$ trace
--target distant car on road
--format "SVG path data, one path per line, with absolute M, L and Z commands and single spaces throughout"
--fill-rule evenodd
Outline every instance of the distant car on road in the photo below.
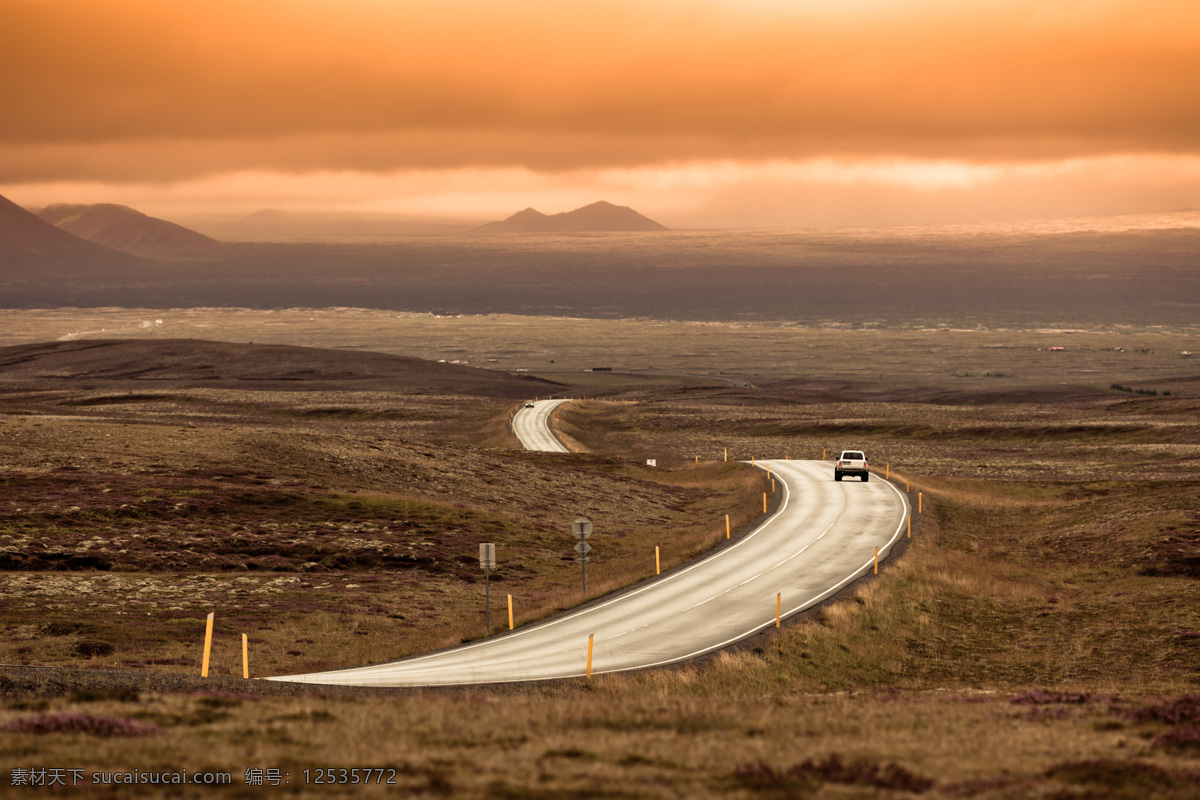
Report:
M 864 452 L 858 451 L 843 451 L 836 461 L 834 476 L 835 481 L 841 481 L 845 475 L 859 475 L 864 483 L 870 479 L 867 459 Z
M 534 401 L 526 401 L 525 406 L 525 408 L 533 408 L 536 406 L 535 405 Z

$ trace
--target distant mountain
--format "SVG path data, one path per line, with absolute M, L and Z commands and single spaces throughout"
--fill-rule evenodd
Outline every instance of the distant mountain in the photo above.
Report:
M 630 208 L 601 201 L 569 212 L 547 215 L 528 207 L 502 221 L 489 223 L 476 229 L 477 233 L 489 234 L 518 233 L 622 232 L 629 231 L 666 231 L 666 227 Z
M 6 199 L 0 196 L 0 275 L 11 279 L 41 281 L 73 274 L 87 274 L 98 270 L 124 272 L 151 266 L 150 262 L 83 239 L 57 227 Z
M 38 216 L 49 223 L 89 241 L 136 255 L 153 258 L 188 258 L 210 254 L 220 244 L 207 236 L 171 222 L 151 217 L 127 206 L 112 204 L 75 205 L 70 204 L 53 204 L 41 211 Z

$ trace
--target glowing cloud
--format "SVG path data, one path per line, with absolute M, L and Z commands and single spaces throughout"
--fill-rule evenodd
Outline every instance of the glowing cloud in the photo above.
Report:
M 16 194 L 52 185 L 160 185 L 160 201 L 179 193 L 167 186 L 223 185 L 247 198 L 298 175 L 312 187 L 384 181 L 427 186 L 431 197 L 454 198 L 464 210 L 507 200 L 505 175 L 538 175 L 557 197 L 636 179 L 667 203 L 666 185 L 723 188 L 729 180 L 815 185 L 904 186 L 911 190 L 985 191 L 1040 163 L 1102 164 L 1106 158 L 1188 158 L 1200 153 L 1195 99 L 1200 96 L 1200 5 L 1179 0 L 1077 2 L 1046 0 L 856 0 L 842 3 L 613 0 L 431 3 L 369 0 L 173 0 L 0 0 L 0 191 Z M 456 188 L 456 175 L 490 176 L 500 189 Z M 360 201 L 365 206 L 387 204 L 387 193 L 371 189 Z

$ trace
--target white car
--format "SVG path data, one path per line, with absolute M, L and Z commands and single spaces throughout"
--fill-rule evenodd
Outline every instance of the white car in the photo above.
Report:
M 526 401 L 525 406 L 525 408 L 533 408 L 536 406 L 535 405 L 534 401 Z
M 861 451 L 843 451 L 836 461 L 834 476 L 835 481 L 841 481 L 844 475 L 859 475 L 864 483 L 869 479 L 869 470 L 866 455 Z

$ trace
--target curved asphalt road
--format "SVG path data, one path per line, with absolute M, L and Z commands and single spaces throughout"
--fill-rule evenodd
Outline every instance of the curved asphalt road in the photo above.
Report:
M 383 664 L 328 672 L 280 677 L 273 680 L 367 686 L 429 686 L 496 683 L 578 677 L 585 674 L 588 636 L 594 634 L 593 673 L 618 672 L 674 663 L 715 650 L 775 625 L 776 593 L 782 592 L 782 614 L 786 617 L 820 602 L 857 578 L 872 571 L 876 545 L 883 559 L 903 533 L 908 508 L 904 495 L 885 480 L 834 482 L 831 461 L 764 461 L 757 466 L 770 469 L 784 495 L 776 513 L 739 542 L 649 584 L 588 607 L 507 633 L 444 651 Z M 669 534 L 664 532 L 664 545 L 670 546 Z
M 550 452 L 570 452 L 553 434 L 549 425 L 549 417 L 552 411 L 567 400 L 537 400 L 533 408 L 521 407 L 513 419 L 513 429 L 526 450 Z

